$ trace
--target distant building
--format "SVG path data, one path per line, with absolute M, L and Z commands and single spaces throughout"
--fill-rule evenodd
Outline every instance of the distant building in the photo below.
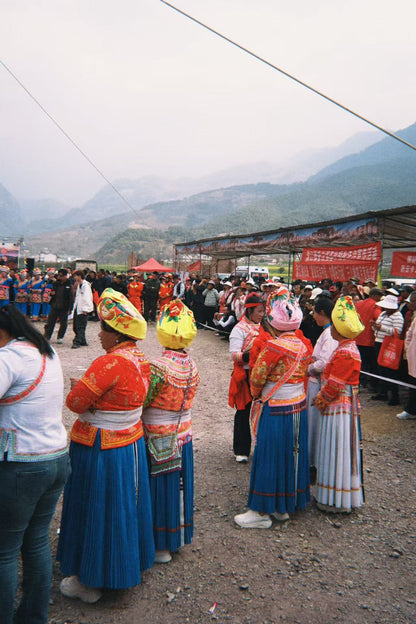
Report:
M 41 263 L 56 263 L 58 258 L 56 254 L 54 254 L 47 252 L 41 252 L 40 254 L 39 252 L 38 262 Z

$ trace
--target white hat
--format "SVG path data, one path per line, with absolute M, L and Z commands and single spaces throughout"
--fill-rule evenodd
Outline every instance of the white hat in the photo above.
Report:
M 386 293 L 388 293 L 397 297 L 399 296 L 399 292 L 396 289 L 392 288 L 388 288 L 390 289 L 386 289 Z
M 303 289 L 304 290 L 309 289 L 313 291 L 313 286 L 310 284 L 306 284 Z
M 313 300 L 319 296 L 323 292 L 321 288 L 317 287 L 313 289 L 311 295 L 311 299 Z
M 232 287 L 232 283 L 230 281 L 227 281 L 223 282 L 224 287 L 226 285 L 230 287 Z
M 391 294 L 386 296 L 382 299 L 382 300 L 376 303 L 376 305 L 385 309 L 392 310 L 397 310 L 398 308 L 398 300 L 396 296 Z

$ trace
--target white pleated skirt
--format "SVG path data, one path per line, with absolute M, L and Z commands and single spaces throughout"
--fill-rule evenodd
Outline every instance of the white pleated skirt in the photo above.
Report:
M 329 406 L 320 419 L 317 462 L 317 476 L 316 499 L 318 503 L 339 509 L 347 510 L 360 507 L 364 502 L 364 493 L 362 473 L 361 438 L 360 418 L 353 406 L 353 398 L 351 394 L 351 388 L 347 385 L 343 401 Z

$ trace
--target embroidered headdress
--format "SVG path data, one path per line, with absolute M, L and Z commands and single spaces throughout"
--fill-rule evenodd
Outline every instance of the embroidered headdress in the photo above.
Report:
M 97 307 L 98 314 L 101 320 L 117 331 L 137 340 L 143 340 L 146 335 L 147 326 L 146 322 L 140 313 L 130 301 L 122 294 L 110 288 L 108 288 L 103 291 Z
M 355 308 L 352 298 L 347 295 L 339 298 L 336 303 L 332 312 L 331 318 L 335 328 L 344 338 L 351 339 L 355 339 L 365 329 Z
M 266 318 L 272 326 L 279 331 L 292 331 L 298 329 L 302 321 L 303 316 L 302 311 L 295 299 L 291 294 L 286 287 L 282 286 L 277 291 L 270 294 L 267 300 L 266 307 Z
M 191 344 L 197 333 L 197 328 L 192 311 L 184 304 L 180 300 L 176 299 L 163 307 L 159 315 L 157 323 L 157 337 L 161 345 L 167 348 L 176 350 L 185 348 Z

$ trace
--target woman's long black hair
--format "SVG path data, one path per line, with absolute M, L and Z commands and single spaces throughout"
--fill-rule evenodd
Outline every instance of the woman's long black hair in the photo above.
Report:
M 5 331 L 13 338 L 23 338 L 34 345 L 42 355 L 46 355 L 51 358 L 53 357 L 54 353 L 52 348 L 47 340 L 26 318 L 20 311 L 12 305 L 7 305 L 0 309 L 0 329 Z

